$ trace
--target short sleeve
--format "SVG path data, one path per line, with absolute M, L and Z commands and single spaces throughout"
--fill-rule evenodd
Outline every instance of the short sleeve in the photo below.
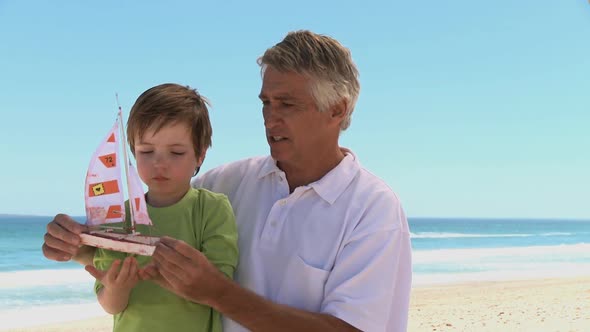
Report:
M 202 201 L 203 223 L 202 251 L 209 261 L 216 266 L 227 276 L 232 279 L 238 262 L 238 247 L 237 242 L 238 236 L 234 213 L 227 197 L 222 194 L 213 193 L 206 191 L 202 191 L 204 198 Z
M 410 234 L 406 227 L 397 227 L 397 225 L 408 225 L 403 211 L 399 206 L 393 209 L 378 205 L 367 213 L 365 222 L 373 222 L 383 225 L 383 219 L 389 219 L 386 224 L 394 225 L 388 229 L 380 229 L 366 233 L 367 227 L 360 227 L 347 240 L 339 254 L 325 286 L 325 295 L 320 312 L 333 315 L 364 331 L 405 331 L 408 313 L 412 271 Z

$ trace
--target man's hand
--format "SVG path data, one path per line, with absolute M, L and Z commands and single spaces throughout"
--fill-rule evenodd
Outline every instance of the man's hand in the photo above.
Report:
M 219 297 L 225 288 L 223 283 L 229 281 L 201 252 L 182 241 L 167 237 L 163 237 L 158 244 L 152 258 L 156 268 L 147 268 L 141 273 L 143 277 L 155 279 L 156 282 L 176 294 L 191 301 L 207 305 L 213 300 Z M 162 280 L 158 281 L 158 273 Z
M 164 277 L 162 277 L 157 268 L 155 263 L 151 262 L 139 269 L 138 273 L 140 280 L 148 280 L 153 282 L 163 288 L 170 290 L 173 288 L 167 281 Z
M 69 261 L 80 253 L 80 239 L 79 234 L 86 230 L 86 226 L 80 224 L 67 215 L 63 214 L 57 214 L 54 218 L 47 226 L 47 231 L 44 236 L 44 242 L 42 248 L 43 253 L 46 258 L 56 261 Z

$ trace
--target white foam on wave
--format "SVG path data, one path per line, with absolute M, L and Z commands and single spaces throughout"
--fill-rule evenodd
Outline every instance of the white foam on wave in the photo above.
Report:
M 535 234 L 525 233 L 513 233 L 497 234 L 487 233 L 483 234 L 477 233 L 463 233 L 441 232 L 421 232 L 419 233 L 411 233 L 411 238 L 416 239 L 439 238 L 500 238 L 523 237 L 538 237 L 561 236 L 569 236 L 573 233 L 561 232 L 552 232 Z
M 47 324 L 71 321 L 79 320 L 103 316 L 107 315 L 97 302 L 89 303 L 63 305 L 56 305 L 15 310 L 8 310 L 0 311 L 0 320 L 1 324 L 0 331 L 16 328 L 28 327 Z
M 558 264 L 560 265 L 546 266 L 542 269 L 535 269 L 531 270 L 523 269 L 499 270 L 479 272 L 457 273 L 442 273 L 414 274 L 412 279 L 412 285 L 416 287 L 433 285 L 450 284 L 472 282 L 527 280 L 554 278 L 581 277 L 590 277 L 590 264 L 578 265 L 580 264 Z
M 94 278 L 82 268 L 76 269 L 66 269 L 44 270 L 28 270 L 18 271 L 0 272 L 0 289 L 13 288 L 20 288 L 46 286 L 53 286 L 79 284 L 87 284 L 92 285 Z
M 511 260 L 540 258 L 545 260 L 556 259 L 569 260 L 567 259 L 590 260 L 590 243 L 581 243 L 577 244 L 542 246 L 511 247 L 489 248 L 444 249 L 428 250 L 414 250 L 412 256 L 413 264 L 427 264 L 440 263 L 461 262 L 466 263 L 486 259 L 503 257 Z

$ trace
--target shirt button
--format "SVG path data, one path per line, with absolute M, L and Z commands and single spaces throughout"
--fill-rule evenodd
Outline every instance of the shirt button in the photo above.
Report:
M 280 203 L 281 206 L 284 206 L 286 204 L 286 200 L 281 200 Z

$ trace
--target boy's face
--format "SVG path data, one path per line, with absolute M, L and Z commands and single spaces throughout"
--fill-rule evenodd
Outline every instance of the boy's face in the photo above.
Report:
M 148 129 L 142 137 L 135 136 L 135 154 L 139 176 L 148 187 L 147 199 L 149 204 L 156 207 L 169 206 L 179 201 L 190 188 L 190 180 L 198 166 L 202 163 L 202 158 L 196 156 L 193 145 L 189 125 L 182 123 L 172 123 L 163 127 L 157 132 L 152 128 Z

